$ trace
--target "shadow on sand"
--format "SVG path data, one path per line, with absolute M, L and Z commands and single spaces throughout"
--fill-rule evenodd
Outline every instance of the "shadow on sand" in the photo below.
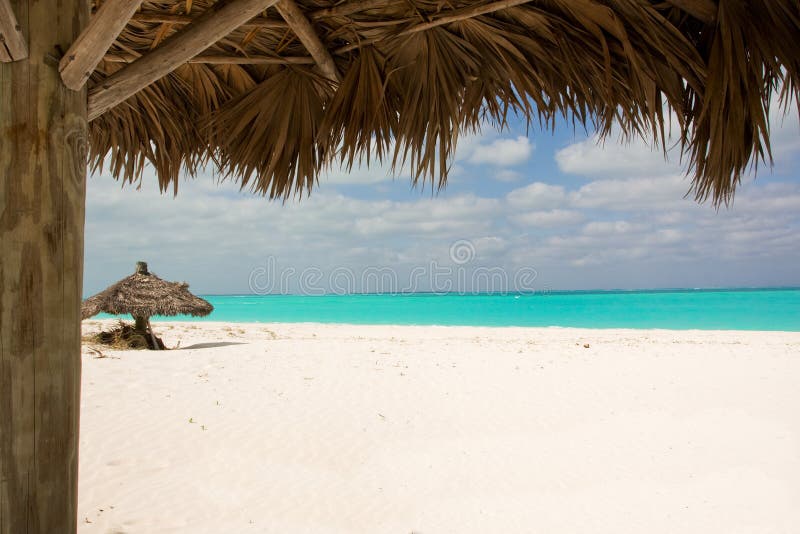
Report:
M 202 343 L 194 344 L 189 346 L 181 347 L 177 350 L 199 349 L 213 348 L 229 346 L 234 345 L 242 345 L 248 343 L 238 342 L 229 342 L 218 342 Z

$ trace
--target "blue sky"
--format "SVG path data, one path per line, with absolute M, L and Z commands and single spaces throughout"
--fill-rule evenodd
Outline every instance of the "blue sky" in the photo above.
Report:
M 393 178 L 385 167 L 330 170 L 309 198 L 283 203 L 241 192 L 234 183 L 217 181 L 212 172 L 181 182 L 178 195 L 160 194 L 152 171 L 147 171 L 140 188 L 123 186 L 106 174 L 91 176 L 88 182 L 84 293 L 88 296 L 132 272 L 136 260 L 148 260 L 152 271 L 169 280 L 185 280 L 199 294 L 270 292 L 327 292 L 414 289 L 423 291 L 444 289 L 434 272 L 447 273 L 455 290 L 524 290 L 760 286 L 800 286 L 800 129 L 796 107 L 784 118 L 776 111 L 772 120 L 774 167 L 762 166 L 740 186 L 733 206 L 718 209 L 683 197 L 690 186 L 675 152 L 668 159 L 642 142 L 620 143 L 613 134 L 602 146 L 594 137 L 560 122 L 554 132 L 526 128 L 518 119 L 504 132 L 491 129 L 461 138 L 447 188 L 435 195 L 429 187 L 413 189 L 404 172 Z

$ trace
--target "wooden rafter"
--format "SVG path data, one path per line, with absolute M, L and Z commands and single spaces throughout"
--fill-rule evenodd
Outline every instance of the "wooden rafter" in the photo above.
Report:
M 363 11 L 387 6 L 397 2 L 397 0 L 364 0 L 362 1 L 353 1 L 327 8 L 319 9 L 305 14 L 311 20 L 318 20 L 333 17 L 345 17 Z M 190 23 L 198 17 L 187 14 L 176 14 L 153 11 L 142 11 L 134 14 L 131 20 L 139 22 L 183 24 Z M 267 28 L 287 28 L 288 26 L 285 20 L 261 16 L 252 19 L 240 27 L 245 28 L 260 27 Z
M 412 34 L 434 27 L 474 17 L 530 2 L 532 0 L 503 0 L 454 11 L 428 22 L 421 23 L 406 29 L 401 32 L 344 46 L 334 50 L 334 54 L 343 54 L 362 46 L 368 45 L 390 37 Z M 361 2 L 348 2 L 329 8 L 317 10 L 309 13 L 305 23 L 299 23 L 307 29 L 300 29 L 303 37 L 295 31 L 299 38 L 311 53 L 312 48 L 323 54 L 331 55 L 313 30 L 307 19 L 315 20 L 337 16 L 345 16 L 362 11 L 392 5 L 397 0 L 365 0 Z M 187 63 L 230 64 L 321 64 L 311 57 L 202 55 L 191 59 Z M 198 19 L 188 15 L 146 12 L 138 12 L 131 19 L 143 22 L 187 24 Z M 239 27 L 288 28 L 286 20 L 263 17 L 255 17 Z M 130 63 L 136 59 L 134 55 L 109 54 L 104 59 L 109 62 Z M 327 59 L 321 59 L 323 64 L 327 63 Z M 280 10 L 280 2 L 275 6 Z
M 376 43 L 390 37 L 396 37 L 408 35 L 455 22 L 468 19 L 513 7 L 531 2 L 533 0 L 500 0 L 490 3 L 453 10 L 446 15 L 437 18 L 431 21 L 418 24 L 406 29 L 401 32 L 346 45 L 335 50 L 334 54 L 343 54 L 364 46 Z
M 15 61 L 26 58 L 28 55 L 27 43 L 11 6 L 9 0 L 0 0 L 0 61 L 5 62 Z
M 176 14 L 161 12 L 143 11 L 134 14 L 131 20 L 138 22 L 153 23 L 184 24 L 188 24 L 198 19 L 198 16 L 183 14 Z M 251 28 L 255 27 L 268 28 L 284 29 L 288 27 L 285 21 L 275 18 L 262 17 L 256 17 L 245 23 L 240 26 L 242 28 Z
M 309 13 L 309 19 L 314 20 L 330 17 L 345 17 L 360 12 L 380 8 L 384 8 L 405 1 L 405 0 L 377 0 L 352 0 L 327 8 L 316 10 Z
M 275 4 L 278 11 L 303 44 L 315 61 L 320 70 L 326 77 L 334 81 L 340 81 L 341 77 L 332 56 L 319 37 L 306 16 L 293 0 L 280 0 Z
M 100 61 L 127 24 L 131 17 L 141 4 L 141 0 L 106 0 L 91 19 L 88 25 L 71 46 L 60 62 L 59 67 L 63 83 L 71 89 L 78 90 L 83 87 Z
M 277 0 L 233 0 L 229 2 L 215 4 L 204 12 L 200 17 L 166 40 L 158 47 L 134 62 L 124 67 L 93 88 L 89 94 L 88 118 L 92 120 L 185 63 L 267 8 L 275 4 Z
M 275 65 L 290 64 L 301 65 L 299 64 L 312 65 L 316 63 L 313 57 L 295 56 L 266 56 L 262 55 L 250 56 L 216 55 L 198 55 L 186 62 L 190 64 L 228 64 L 251 65 Z M 138 59 L 140 55 L 115 53 L 104 56 L 103 60 L 112 63 L 132 63 Z

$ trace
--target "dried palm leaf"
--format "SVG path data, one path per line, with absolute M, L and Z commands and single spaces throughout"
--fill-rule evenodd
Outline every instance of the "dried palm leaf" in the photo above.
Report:
M 333 88 L 327 79 L 306 68 L 288 67 L 279 71 L 244 95 L 229 102 L 212 114 L 204 126 L 204 131 L 213 139 L 215 150 L 210 154 L 218 163 L 224 176 L 238 178 L 243 189 L 257 176 L 251 187 L 253 191 L 275 198 L 311 191 L 324 159 L 323 147 L 317 142 L 325 106 L 332 96 Z

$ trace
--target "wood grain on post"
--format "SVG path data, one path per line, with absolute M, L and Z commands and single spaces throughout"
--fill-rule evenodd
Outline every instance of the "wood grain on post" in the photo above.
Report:
M 13 61 L 13 59 L 8 52 L 8 51 L 4 45 L 0 44 L 0 62 L 4 62 L 5 63 Z
M 64 84 L 71 89 L 77 90 L 84 86 L 100 61 L 127 24 L 131 17 L 141 4 L 141 0 L 106 0 L 92 17 L 88 25 L 71 46 L 60 62 L 59 67 Z
M 185 63 L 243 24 L 274 4 L 278 0 L 234 0 L 229 2 L 213 4 L 200 17 L 138 60 L 121 69 L 90 90 L 88 118 L 92 120 Z
M 10 3 L 9 0 L 0 0 L 0 62 L 7 62 L 20 60 L 28 57 L 28 50 L 26 40 Z
M 29 36 L 29 58 L 0 65 L 0 502 L 0 534 L 75 533 L 77 526 L 77 493 L 80 386 L 80 311 L 82 290 L 84 213 L 86 174 L 86 92 L 66 90 L 55 67 L 42 59 L 58 48 L 65 49 L 77 38 L 89 18 L 88 2 L 81 0 L 15 0 L 13 6 L 24 34 Z

